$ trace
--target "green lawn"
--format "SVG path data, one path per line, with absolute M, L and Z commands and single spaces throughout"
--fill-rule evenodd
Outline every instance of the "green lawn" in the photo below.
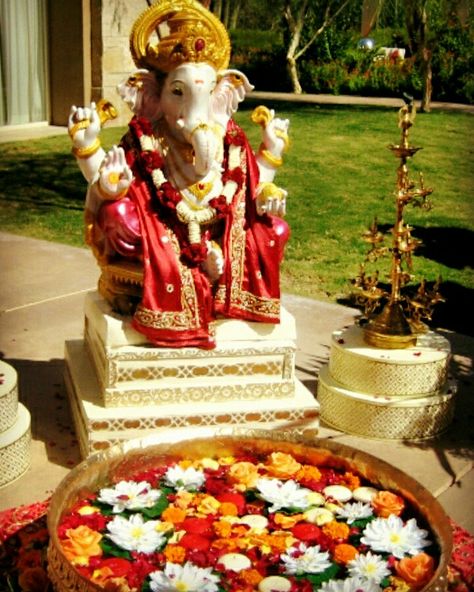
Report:
M 395 109 L 282 104 L 278 109 L 279 116 L 290 118 L 292 145 L 276 181 L 289 191 L 287 218 L 292 230 L 283 268 L 282 291 L 316 298 L 342 302 L 350 293 L 350 278 L 355 277 L 367 247 L 359 237 L 376 215 L 382 228 L 388 230 L 394 221 L 394 194 L 398 161 L 386 147 L 399 141 L 398 115 Z M 418 114 L 411 135 L 411 143 L 423 148 L 409 163 L 412 179 L 417 180 L 419 171 L 424 173 L 426 185 L 434 188 L 431 211 L 407 208 L 405 218 L 414 228 L 413 234 L 425 242 L 414 258 L 415 283 L 424 277 L 431 281 L 442 275 L 443 291 L 449 302 L 439 306 L 444 310 L 443 324 L 456 328 L 462 309 L 472 301 L 474 278 L 471 252 L 474 233 L 474 207 L 472 201 L 474 182 L 473 146 L 474 118 L 469 114 L 435 111 L 429 114 Z M 85 183 L 70 152 L 69 137 L 63 136 L 34 141 L 3 144 L 0 159 L 0 230 L 82 246 L 82 212 L 85 190 Z M 259 128 L 250 122 L 250 112 L 254 105 L 250 103 L 237 113 L 237 121 L 246 129 L 255 148 L 259 145 Z M 121 137 L 124 128 L 109 128 L 102 133 L 102 143 L 107 149 Z M 382 278 L 388 271 L 388 261 L 378 263 Z M 456 323 L 444 321 L 455 314 Z

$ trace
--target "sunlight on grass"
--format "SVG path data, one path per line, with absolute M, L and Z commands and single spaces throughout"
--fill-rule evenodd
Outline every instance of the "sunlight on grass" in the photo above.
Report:
M 356 275 L 367 248 L 359 237 L 376 215 L 381 226 L 388 230 L 394 222 L 394 195 L 398 162 L 387 147 L 400 141 L 397 109 L 371 108 L 321 107 L 314 105 L 291 105 L 284 103 L 278 115 L 291 121 L 291 146 L 276 182 L 289 191 L 287 216 L 292 232 L 283 267 L 282 289 L 291 293 L 336 301 L 349 293 L 349 280 Z M 436 279 L 440 274 L 447 283 L 469 291 L 474 289 L 473 264 L 469 246 L 474 235 L 474 211 L 471 197 L 474 180 L 472 145 L 474 118 L 468 114 L 435 111 L 430 114 L 418 114 L 411 135 L 411 143 L 422 148 L 408 164 L 412 179 L 418 182 L 418 173 L 423 172 L 426 185 L 434 188 L 432 211 L 406 208 L 406 221 L 416 228 L 412 234 L 423 239 L 425 244 L 413 261 L 416 278 Z M 83 208 L 86 185 L 70 152 L 70 142 L 67 135 L 34 141 L 3 144 L 0 159 L 0 226 L 2 230 L 79 246 L 83 245 Z M 254 148 L 259 148 L 261 130 L 249 120 L 254 104 L 248 104 L 237 113 L 236 119 L 245 129 Z M 125 128 L 108 128 L 102 133 L 102 143 L 106 149 L 119 140 Z M 388 271 L 386 262 L 380 262 L 382 276 Z

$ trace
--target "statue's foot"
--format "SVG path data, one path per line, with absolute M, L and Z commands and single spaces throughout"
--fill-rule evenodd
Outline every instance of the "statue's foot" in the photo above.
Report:
M 220 247 L 216 242 L 212 241 L 209 245 L 209 247 L 206 261 L 201 265 L 203 269 L 210 279 L 211 283 L 217 281 L 222 274 L 224 269 L 224 259 L 222 251 Z

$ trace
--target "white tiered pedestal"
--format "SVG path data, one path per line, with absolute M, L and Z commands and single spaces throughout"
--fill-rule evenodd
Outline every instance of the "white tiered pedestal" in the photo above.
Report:
M 318 400 L 321 406 L 321 419 L 328 425 L 344 432 L 363 437 L 400 440 L 416 440 L 430 438 L 444 431 L 449 425 L 453 417 L 456 387 L 454 381 L 448 379 L 448 370 L 450 358 L 450 344 L 443 336 L 431 331 L 419 337 L 416 345 L 405 349 L 384 349 L 371 346 L 364 342 L 362 329 L 355 325 L 341 331 L 335 331 L 332 336 L 329 363 L 320 370 L 318 388 Z
M 30 413 L 18 400 L 18 376 L 16 370 L 7 363 L 0 361 L 0 487 L 7 485 L 24 474 L 30 465 L 31 445 Z
M 83 456 L 131 438 L 141 437 L 165 428 L 191 428 L 198 426 L 237 427 L 286 430 L 296 433 L 310 432 L 315 434 L 319 426 L 319 406 L 313 395 L 295 376 L 296 329 L 293 317 L 283 308 L 279 325 L 228 320 L 220 320 L 215 323 L 216 347 L 213 351 L 194 348 L 158 348 L 147 343 L 142 335 L 132 329 L 129 320 L 114 314 L 104 299 L 94 292 L 85 297 L 85 340 L 66 342 L 66 382 L 77 432 Z

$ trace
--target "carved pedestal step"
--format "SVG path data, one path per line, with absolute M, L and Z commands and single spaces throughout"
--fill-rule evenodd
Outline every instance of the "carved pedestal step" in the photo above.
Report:
M 296 379 L 292 395 L 284 397 L 262 397 L 257 400 L 233 397 L 225 400 L 202 401 L 198 398 L 191 400 L 132 407 L 104 407 L 101 389 L 83 341 L 66 342 L 66 383 L 82 454 L 85 458 L 91 453 L 107 448 L 111 445 L 133 438 L 146 436 L 160 429 L 179 428 L 192 428 L 202 426 L 272 429 L 293 431 L 295 433 L 316 433 L 319 425 L 319 406 L 311 393 Z
M 18 378 L 16 370 L 5 362 L 0 361 L 0 487 L 10 483 L 22 475 L 30 467 L 30 459 L 31 433 L 30 428 L 31 420 L 29 411 L 18 401 L 18 390 L 17 386 Z
M 351 326 L 346 330 L 333 332 L 329 363 L 320 370 L 317 397 L 321 407 L 321 419 L 332 427 L 350 434 L 373 438 L 401 440 L 416 440 L 430 438 L 444 431 L 453 419 L 456 383 L 447 379 L 450 356 L 449 341 L 432 331 L 420 337 L 416 345 L 405 349 L 391 350 L 372 347 L 364 342 L 362 330 L 359 326 Z
M 211 351 L 195 348 L 159 348 L 150 346 L 141 335 L 132 329 L 129 321 L 114 314 L 105 300 L 96 293 L 91 293 L 86 296 L 85 309 L 85 339 L 98 382 L 103 405 L 107 407 L 136 406 L 159 404 L 181 404 L 193 402 L 258 401 L 262 399 L 285 399 L 295 394 L 295 367 L 296 333 L 294 318 L 283 308 L 279 325 L 223 319 L 214 323 L 217 347 Z

